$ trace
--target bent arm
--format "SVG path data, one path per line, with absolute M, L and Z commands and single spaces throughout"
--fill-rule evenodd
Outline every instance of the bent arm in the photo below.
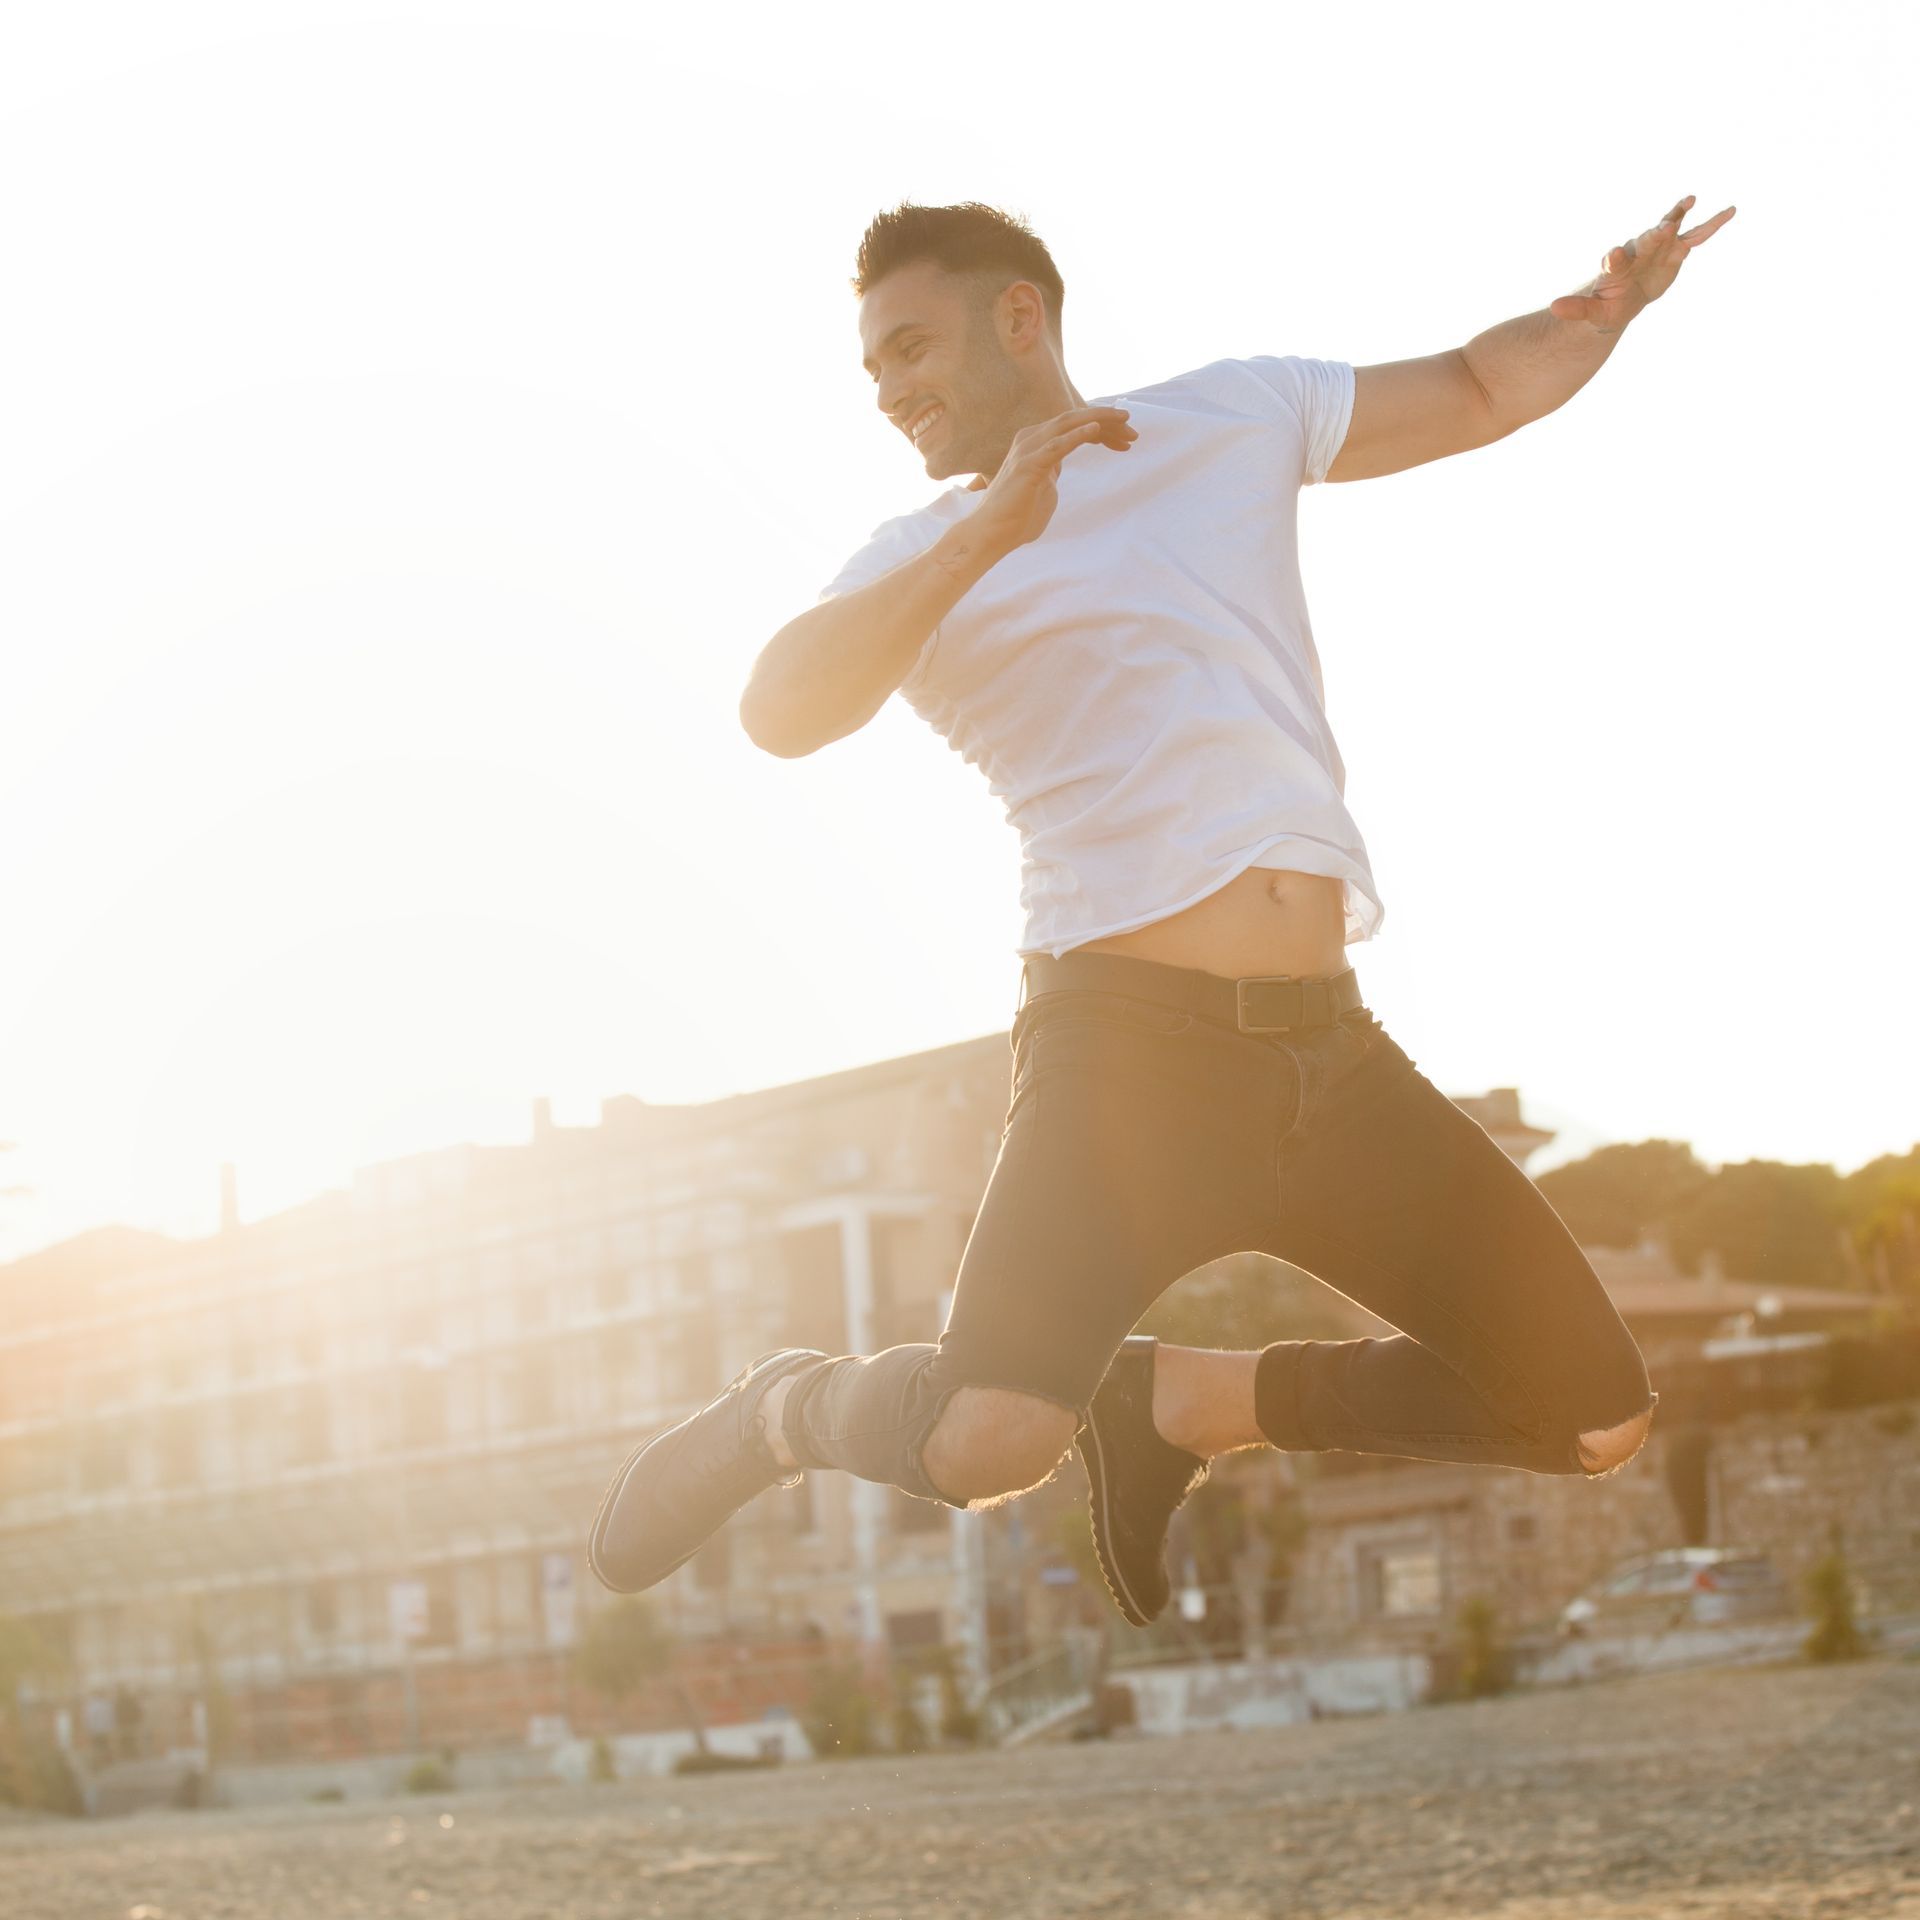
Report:
M 780 629 L 757 657 L 739 705 L 742 725 L 758 747 L 779 757 L 800 758 L 865 726 L 909 673 L 923 646 L 943 618 L 999 558 L 968 520 L 949 528 L 932 546 L 867 585 L 809 609 Z
M 1356 368 L 1354 401 L 1348 433 L 1325 478 L 1332 483 L 1382 476 L 1492 443 L 1563 405 L 1602 366 L 1620 336 L 1543 311 L 1512 319 L 1475 336 L 1465 347 L 1422 358 Z
M 1477 335 L 1462 348 L 1431 357 L 1356 369 L 1353 407 L 1346 441 L 1325 475 L 1331 482 L 1374 477 L 1489 443 L 1559 408 L 1597 372 L 1632 319 L 1671 287 L 1685 259 L 1735 214 L 1732 206 L 1683 233 L 1679 223 L 1696 198 L 1687 194 L 1656 226 L 1604 254 L 1601 273 L 1573 294 L 1559 296 L 1547 309 L 1523 315 Z

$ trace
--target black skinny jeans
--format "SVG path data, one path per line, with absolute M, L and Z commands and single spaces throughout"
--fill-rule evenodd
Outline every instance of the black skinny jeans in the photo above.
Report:
M 1585 1473 L 1577 1436 L 1624 1424 L 1657 1404 L 1639 1350 L 1572 1236 L 1539 1190 L 1475 1121 L 1435 1088 L 1364 1007 L 1323 1028 L 1250 1035 L 1152 997 L 1177 970 L 1127 956 L 1091 955 L 1102 987 L 1044 993 L 1023 1006 L 1012 1027 L 1012 1094 L 998 1158 L 963 1256 L 948 1322 L 938 1341 L 821 1363 L 795 1381 L 783 1427 L 797 1458 L 943 1500 L 920 1464 L 926 1437 L 951 1393 L 965 1384 L 1013 1388 L 1083 1412 L 1121 1341 L 1159 1294 L 1189 1271 L 1228 1253 L 1257 1249 L 1302 1267 L 1401 1331 L 1390 1338 L 1280 1342 L 1263 1351 L 1257 1375 L 1258 1422 L 1275 1446 L 1505 1465 L 1543 1473 Z

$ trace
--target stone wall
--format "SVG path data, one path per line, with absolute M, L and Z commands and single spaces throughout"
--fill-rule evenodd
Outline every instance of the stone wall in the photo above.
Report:
M 1487 1597 L 1509 1630 L 1543 1625 L 1588 1584 L 1635 1555 L 1701 1542 L 1767 1552 L 1794 1588 L 1838 1531 L 1874 1612 L 1920 1606 L 1920 1403 L 1791 1416 L 1756 1415 L 1713 1429 L 1656 1426 L 1648 1444 L 1623 1469 L 1603 1479 L 1415 1463 L 1358 1471 L 1299 1456 L 1309 1533 L 1294 1562 L 1289 1625 L 1312 1640 L 1366 1637 L 1388 1644 L 1417 1645 L 1446 1632 L 1465 1599 Z M 1705 1526 L 1688 1526 L 1689 1506 Z
M 1901 1578 L 1899 1562 L 1912 1561 L 1904 1577 L 1920 1585 L 1920 1402 L 1903 1402 L 1871 1408 L 1747 1419 L 1713 1432 L 1708 1472 L 1715 1542 L 1764 1550 L 1793 1582 L 1836 1541 L 1860 1568 L 1882 1568 L 1881 1583 Z

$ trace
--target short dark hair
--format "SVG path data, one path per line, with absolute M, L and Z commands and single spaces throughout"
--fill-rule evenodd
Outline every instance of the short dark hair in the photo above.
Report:
M 873 218 L 860 243 L 852 287 L 861 296 L 887 275 L 907 265 L 930 260 L 952 273 L 981 278 L 982 290 L 995 298 L 1011 279 L 1026 279 L 1040 288 L 1055 333 L 1060 333 L 1065 284 L 1048 250 L 1022 218 L 974 201 L 947 206 L 923 206 L 906 202 Z

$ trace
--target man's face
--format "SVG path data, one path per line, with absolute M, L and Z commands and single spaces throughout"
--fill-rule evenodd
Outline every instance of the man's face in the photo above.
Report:
M 931 262 L 916 262 L 895 271 L 870 288 L 860 301 L 860 334 L 865 368 L 876 381 L 876 403 L 921 455 L 929 478 L 995 472 L 1021 422 L 1020 402 L 1024 390 L 1016 363 L 1001 348 L 991 311 L 980 307 L 974 283 Z

